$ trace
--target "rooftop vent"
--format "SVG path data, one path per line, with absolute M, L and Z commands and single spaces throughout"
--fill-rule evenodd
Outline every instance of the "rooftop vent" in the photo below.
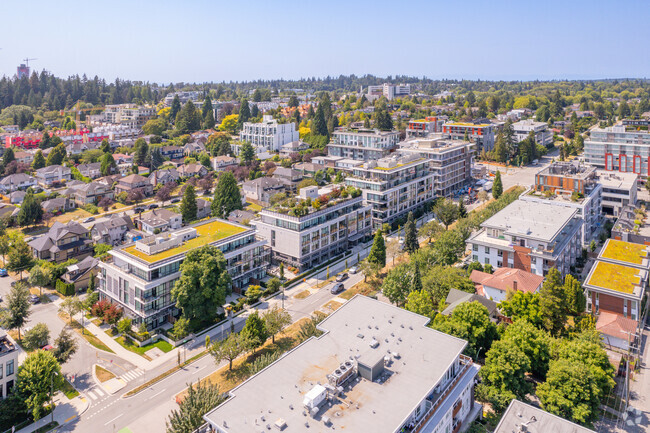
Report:
M 377 348 L 379 346 L 379 342 L 375 339 L 373 338 L 369 344 L 370 347 L 373 348 Z

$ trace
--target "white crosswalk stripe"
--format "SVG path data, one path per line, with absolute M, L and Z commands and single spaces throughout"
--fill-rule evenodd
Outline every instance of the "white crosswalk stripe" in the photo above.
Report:
M 92 393 L 94 392 L 88 391 L 87 393 L 89 397 L 91 397 L 92 400 L 97 400 L 97 397 Z
M 96 387 L 92 390 L 97 393 L 100 397 L 104 395 L 104 392 L 102 391 L 97 387 Z
M 131 380 L 135 378 L 135 377 L 132 372 L 129 372 L 125 374 L 121 377 L 123 377 L 127 379 L 127 380 Z

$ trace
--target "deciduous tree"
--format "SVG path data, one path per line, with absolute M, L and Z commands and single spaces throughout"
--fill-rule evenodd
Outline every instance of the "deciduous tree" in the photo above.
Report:
M 275 343 L 275 335 L 283 330 L 287 326 L 293 322 L 290 315 L 287 311 L 276 306 L 275 306 L 265 311 L 262 316 L 265 326 L 268 332 L 272 338 L 272 342 Z
M 65 328 L 61 330 L 61 331 L 54 343 L 55 348 L 53 352 L 54 356 L 60 364 L 63 364 L 69 360 L 76 352 L 78 348 L 78 344 L 71 332 Z
M 32 328 L 25 332 L 22 342 L 23 347 L 28 351 L 32 351 L 40 348 L 48 344 L 50 335 L 50 331 L 45 323 L 38 323 L 32 327 Z
M 196 386 L 189 385 L 188 392 L 184 399 L 180 403 L 178 408 L 173 410 L 166 421 L 166 433 L 190 433 L 196 431 L 205 421 L 203 417 L 207 412 L 221 404 L 225 399 L 225 394 L 221 392 L 218 386 L 209 382 L 205 382 L 198 381 Z
M 49 399 L 51 391 L 51 384 L 55 390 L 60 388 L 63 383 L 63 378 L 60 366 L 53 354 L 49 351 L 38 350 L 28 355 L 18 370 L 17 379 L 17 384 L 18 390 L 23 397 L 34 419 L 37 420 L 42 417 L 44 410 L 44 405 Z
M 247 317 L 244 327 L 241 332 L 241 336 L 247 343 L 249 348 L 254 350 L 265 342 L 269 334 L 264 321 L 259 315 L 257 311 L 255 311 Z

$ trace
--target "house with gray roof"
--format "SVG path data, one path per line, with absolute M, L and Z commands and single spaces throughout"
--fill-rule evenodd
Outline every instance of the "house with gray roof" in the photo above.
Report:
M 35 177 L 39 185 L 46 187 L 54 186 L 58 184 L 64 183 L 72 179 L 71 168 L 60 165 L 52 165 L 47 167 L 36 170 Z
M 125 241 L 127 232 L 133 229 L 134 225 L 130 217 L 126 215 L 120 216 L 116 215 L 112 215 L 108 220 L 97 222 L 91 227 L 91 232 L 92 238 L 95 243 L 102 243 L 112 245 L 118 245 Z
M 47 212 L 52 214 L 63 213 L 67 211 L 71 210 L 75 208 L 75 203 L 67 198 L 65 197 L 58 197 L 41 202 L 41 206 L 44 212 Z
M 155 171 L 148 176 L 149 181 L 154 187 L 159 184 L 164 185 L 168 183 L 174 182 L 178 183 L 180 178 L 177 168 L 171 168 L 169 169 L 160 169 Z
M 135 221 L 139 229 L 150 234 L 153 234 L 169 230 L 176 230 L 181 228 L 182 224 L 182 216 L 179 214 L 166 209 L 155 209 L 150 212 L 143 214 L 140 218 Z
M 533 433 L 545 433 L 549 432 L 558 433 L 595 433 L 594 431 L 585 427 L 579 425 L 526 403 L 513 399 L 503 415 L 499 423 L 493 433 L 518 433 L 522 432 Z
M 80 164 L 76 167 L 82 175 L 91 179 L 95 179 L 101 176 L 101 162 L 95 162 L 97 163 Z
M 78 223 L 73 221 L 66 224 L 61 223 L 57 221 L 51 227 L 47 234 L 42 235 L 28 243 L 36 259 L 51 261 L 57 263 L 64 262 L 72 258 L 82 259 L 93 254 L 93 243 L 90 237 L 90 231 Z
M 491 320 L 496 321 L 498 314 L 497 303 L 480 295 L 474 293 L 470 293 L 453 288 L 452 287 L 446 299 L 447 307 L 442 312 L 442 314 L 447 316 L 451 315 L 458 306 L 466 302 L 478 302 L 487 308 Z
M 75 189 L 74 198 L 75 202 L 80 206 L 88 204 L 98 204 L 103 198 L 113 199 L 114 193 L 112 189 L 107 185 L 96 182 L 91 182 Z
M 74 284 L 76 291 L 84 290 L 89 287 L 90 278 L 95 279 L 99 269 L 98 264 L 100 260 L 88 255 L 88 257 L 75 264 L 71 265 L 66 268 L 66 271 L 61 278 L 64 282 Z
M 0 191 L 4 194 L 10 193 L 19 190 L 25 190 L 31 187 L 36 186 L 37 182 L 35 178 L 24 173 L 17 173 L 10 175 L 6 176 L 0 180 Z

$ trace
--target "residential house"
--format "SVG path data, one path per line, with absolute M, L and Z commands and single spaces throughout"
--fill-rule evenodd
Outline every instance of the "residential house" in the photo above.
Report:
M 293 168 L 296 170 L 302 172 L 303 176 L 308 175 L 313 177 L 316 172 L 321 171 L 326 169 L 326 166 L 322 164 L 307 162 L 302 162 L 294 164 Z
M 68 266 L 65 273 L 61 277 L 64 282 L 74 285 L 76 291 L 84 291 L 89 287 L 90 279 L 96 279 L 96 276 L 99 271 L 98 264 L 100 260 L 88 255 L 87 257 L 75 264 Z
M 126 238 L 126 233 L 134 228 L 134 225 L 130 217 L 126 215 L 121 216 L 113 215 L 106 220 L 94 224 L 91 228 L 92 239 L 96 243 L 102 243 L 112 245 L 117 245 L 123 242 Z
M 136 174 L 131 174 L 118 180 L 115 186 L 115 193 L 116 195 L 124 192 L 128 193 L 136 191 L 140 191 L 145 197 L 153 194 L 153 187 L 147 178 Z
M 116 163 L 118 173 L 124 176 L 132 172 L 133 162 L 133 156 L 125 154 L 113 154 L 114 159 Z
M 100 144 L 99 142 L 72 142 L 66 145 L 66 151 L 67 155 L 77 155 L 81 154 L 86 151 L 98 149 Z
M 300 171 L 279 166 L 273 171 L 272 177 L 281 181 L 286 185 L 288 191 L 294 192 L 297 190 L 297 186 L 303 178 L 302 174 Z
M 15 160 L 20 163 L 31 165 L 34 159 L 34 154 L 29 152 L 21 151 L 16 151 L 14 154 Z
M 82 175 L 91 179 L 95 179 L 101 176 L 101 162 L 95 162 L 97 163 L 80 164 L 76 167 Z
M 39 185 L 46 187 L 58 186 L 59 184 L 63 184 L 72 179 L 71 168 L 59 165 L 52 165 L 36 170 L 35 177 Z
M 280 156 L 286 158 L 291 156 L 291 154 L 300 152 L 309 148 L 309 144 L 299 140 L 295 141 L 292 141 L 281 146 L 280 152 Z
M 11 204 L 21 204 L 24 200 L 26 193 L 25 191 L 15 191 L 10 194 L 9 195 L 9 200 Z
M 63 213 L 75 209 L 75 203 L 67 198 L 63 197 L 57 197 L 52 199 L 44 201 L 40 204 L 44 211 L 52 214 Z
M 168 169 L 160 169 L 155 171 L 149 175 L 150 182 L 154 187 L 159 184 L 164 185 L 168 183 L 174 182 L 179 183 L 180 176 L 176 168 L 170 168 Z
M 498 303 L 506 300 L 507 291 L 518 291 L 526 293 L 537 293 L 541 288 L 545 277 L 518 269 L 503 267 L 497 269 L 491 274 L 475 270 L 472 271 L 469 278 L 474 282 L 477 293 L 482 296 Z
M 168 158 L 172 160 L 178 159 L 182 159 L 184 156 L 184 148 L 179 146 L 162 146 L 161 149 L 161 154 L 164 158 Z
M 17 374 L 19 363 L 19 359 L 20 351 L 16 343 L 4 330 L 0 328 L 0 400 L 2 400 L 10 395 L 17 381 Z
M 93 243 L 90 237 L 90 231 L 78 223 L 73 221 L 66 224 L 61 223 L 57 221 L 52 225 L 47 233 L 42 235 L 28 243 L 36 259 L 51 261 L 57 263 L 62 263 L 72 258 L 81 259 L 93 254 Z
M 178 167 L 178 173 L 181 178 L 200 177 L 205 176 L 208 172 L 207 168 L 201 164 L 195 163 L 191 163 L 189 164 L 185 164 Z
M 453 288 L 451 288 L 445 302 L 446 302 L 447 306 L 442 312 L 442 314 L 447 316 L 451 315 L 456 308 L 461 304 L 468 302 L 478 302 L 487 308 L 491 320 L 496 322 L 498 318 L 497 302 L 480 295 L 474 293 L 470 293 Z
M 114 199 L 114 191 L 109 186 L 96 182 L 91 182 L 77 188 L 74 195 L 76 203 L 80 206 L 87 204 L 98 204 L 103 198 Z
M 16 206 L 10 204 L 4 203 L 0 203 L 0 220 L 4 220 L 9 218 L 14 217 L 18 214 L 19 210 L 20 209 Z
M 189 142 L 183 146 L 183 154 L 188 157 L 193 155 L 197 155 L 201 153 L 206 151 L 205 145 L 197 141 L 193 141 L 195 142 Z
M 197 219 L 202 219 L 211 216 L 211 202 L 208 201 L 200 198 L 198 198 L 197 201 Z
M 242 186 L 242 190 L 246 200 L 251 200 L 264 206 L 268 206 L 270 202 L 270 198 L 276 194 L 283 192 L 285 192 L 285 184 L 278 179 L 264 177 L 263 177 L 243 182 Z
M 150 234 L 157 234 L 155 233 L 171 230 L 179 230 L 182 226 L 182 216 L 179 214 L 166 209 L 155 209 L 150 212 L 144 214 L 138 219 L 135 222 L 139 229 Z
M 10 193 L 19 190 L 25 190 L 31 187 L 36 186 L 37 182 L 35 178 L 24 173 L 19 173 L 6 176 L 0 180 L 0 191 L 4 194 Z
M 228 216 L 228 220 L 239 224 L 250 225 L 250 221 L 256 217 L 256 213 L 245 210 L 233 210 Z
M 230 156 L 223 155 L 217 157 L 211 158 L 211 162 L 213 170 L 218 172 L 223 171 L 229 167 L 238 165 L 237 159 Z
M 95 180 L 97 182 L 106 185 L 111 188 L 113 188 L 113 185 L 121 179 L 123 177 L 122 176 L 118 174 L 116 175 L 110 175 L 99 178 Z

